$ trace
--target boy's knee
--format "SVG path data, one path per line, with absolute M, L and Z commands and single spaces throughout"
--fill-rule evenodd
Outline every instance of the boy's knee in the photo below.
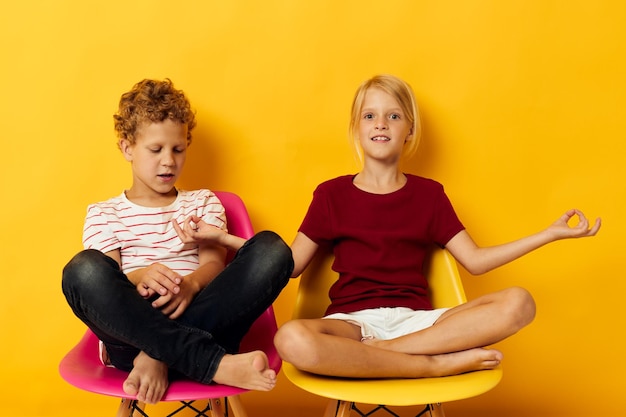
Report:
M 268 261 L 272 265 L 282 270 L 286 270 L 289 276 L 293 269 L 293 260 L 292 253 L 290 248 L 279 235 L 272 231 L 263 231 L 258 233 L 253 237 L 255 250 L 261 259 Z
M 87 286 L 93 285 L 97 276 L 101 275 L 101 271 L 105 268 L 111 269 L 117 267 L 116 261 L 97 250 L 88 249 L 80 252 L 72 258 L 64 268 L 62 275 L 62 283 L 64 289 L 71 287 L 75 288 L 77 287 L 81 288 Z
M 259 232 L 255 236 L 258 245 L 262 247 L 264 251 L 268 251 L 274 253 L 278 256 L 291 256 L 291 251 L 289 247 L 279 235 L 272 231 L 267 230 Z

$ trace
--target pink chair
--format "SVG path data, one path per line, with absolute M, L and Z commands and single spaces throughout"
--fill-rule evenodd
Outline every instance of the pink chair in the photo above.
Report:
M 63 379 L 81 389 L 99 394 L 117 397 L 123 399 L 117 413 L 117 417 L 132 416 L 135 411 L 145 417 L 144 405 L 124 392 L 122 386 L 127 376 L 126 372 L 102 365 L 99 359 L 98 347 L 98 338 L 88 329 L 80 341 L 60 362 L 59 371 Z M 217 384 L 203 384 L 189 380 L 176 380 L 171 382 L 162 401 L 181 401 L 181 406 L 169 416 L 185 409 L 190 409 L 196 412 L 198 416 L 207 416 L 206 412 L 210 411 L 212 417 L 222 417 L 229 404 L 235 417 L 247 417 L 238 395 L 248 390 Z M 257 320 L 243 339 L 240 351 L 262 350 L 267 354 L 271 368 L 279 372 L 282 362 L 273 344 L 273 337 L 277 330 L 277 323 L 271 305 Z M 249 238 L 255 234 L 244 203 L 236 194 L 225 192 L 216 192 L 226 210 L 229 232 L 240 237 Z M 192 403 L 201 399 L 209 400 L 207 405 L 200 409 Z

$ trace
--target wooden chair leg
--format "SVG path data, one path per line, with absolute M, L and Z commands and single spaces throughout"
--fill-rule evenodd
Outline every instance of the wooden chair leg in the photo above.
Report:
M 235 395 L 235 396 L 228 397 L 228 404 L 230 404 L 230 406 L 233 412 L 233 416 L 236 417 L 247 417 L 247 414 L 244 408 L 239 395 Z
M 330 400 L 327 405 L 324 415 L 324 417 L 349 417 L 352 409 L 352 403 L 347 401 L 334 400 Z
M 222 398 L 214 398 L 209 400 L 211 411 L 211 416 L 214 417 L 224 417 L 225 414 L 224 409 L 224 402 Z
M 338 405 L 338 401 L 336 400 L 329 400 L 327 404 L 324 414 L 324 417 L 335 417 Z
M 430 404 L 428 405 L 431 417 L 445 417 L 445 414 L 443 409 L 443 405 L 440 403 L 436 403 L 434 404 Z
M 129 399 L 122 399 L 118 408 L 116 415 L 116 417 L 130 417 L 133 413 L 133 403 L 136 402 L 135 407 L 144 410 L 145 406 L 145 403 L 139 402 L 135 400 Z

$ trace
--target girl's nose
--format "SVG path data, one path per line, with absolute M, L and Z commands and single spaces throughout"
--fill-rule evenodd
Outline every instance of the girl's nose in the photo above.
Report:
M 388 126 L 387 125 L 387 121 L 384 119 L 379 119 L 376 123 L 375 128 L 381 130 L 386 130 Z

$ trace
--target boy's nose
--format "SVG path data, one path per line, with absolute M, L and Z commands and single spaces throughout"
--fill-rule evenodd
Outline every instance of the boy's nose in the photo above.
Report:
M 171 154 L 167 154 L 163 156 L 162 160 L 162 164 L 166 166 L 171 166 L 175 164 L 175 160 Z

